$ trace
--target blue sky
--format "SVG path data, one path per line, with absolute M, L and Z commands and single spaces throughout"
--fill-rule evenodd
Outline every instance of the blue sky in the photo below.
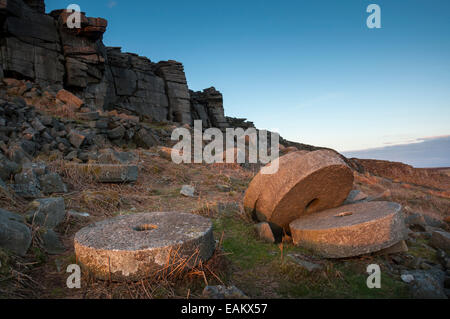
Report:
M 371 0 L 322 1 L 314 0 L 271 1 L 256 0 L 234 1 L 173 1 L 75 0 L 71 1 L 47 0 L 47 11 L 65 7 L 75 2 L 90 16 L 107 18 L 109 25 L 104 38 L 105 45 L 122 47 L 124 52 L 133 52 L 148 57 L 153 61 L 173 59 L 183 62 L 190 88 L 197 91 L 213 85 L 223 93 L 226 115 L 248 118 L 259 128 L 277 130 L 285 138 L 303 143 L 334 148 L 339 151 L 358 150 L 412 142 L 419 139 L 450 134 L 450 0 Z M 371 2 L 381 6 L 382 29 L 368 29 L 366 25 L 366 8 Z

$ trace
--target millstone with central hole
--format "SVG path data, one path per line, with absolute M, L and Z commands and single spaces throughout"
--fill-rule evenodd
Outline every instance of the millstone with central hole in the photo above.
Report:
M 314 214 L 301 217 L 290 224 L 291 232 L 294 243 L 299 246 L 309 249 L 326 258 L 343 258 L 357 256 L 378 251 L 390 247 L 406 238 L 407 231 L 404 222 L 401 205 L 393 202 L 364 202 L 327 210 Z
M 75 235 L 74 243 L 77 262 L 85 269 L 99 279 L 117 281 L 136 281 L 161 274 L 165 270 L 180 266 L 188 269 L 198 265 L 200 261 L 205 261 L 211 258 L 215 249 L 215 242 L 212 229 L 212 223 L 209 219 L 193 214 L 173 212 L 152 212 L 118 217 L 93 224 L 82 229 Z
M 353 186 L 353 174 L 351 170 L 341 158 L 336 153 L 329 150 L 321 150 L 312 152 L 295 152 L 287 154 L 279 159 L 279 169 L 277 173 L 270 175 L 257 174 L 250 184 L 244 199 L 244 206 L 247 212 L 254 213 L 259 220 L 269 222 L 273 228 L 281 227 L 288 231 L 291 222 L 303 215 L 339 206 L 345 201 Z

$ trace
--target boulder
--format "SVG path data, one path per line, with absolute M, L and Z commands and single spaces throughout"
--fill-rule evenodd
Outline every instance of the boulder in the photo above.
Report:
M 86 136 L 83 134 L 75 130 L 71 130 L 68 137 L 70 142 L 74 147 L 79 149 L 86 139 Z
M 102 164 L 128 164 L 132 162 L 136 161 L 137 158 L 136 155 L 130 152 L 119 152 L 112 149 L 104 149 L 99 151 L 98 162 Z
M 44 229 L 42 233 L 41 232 L 41 237 L 43 241 L 44 248 L 47 253 L 51 255 L 58 255 L 64 253 L 66 249 L 65 248 L 63 244 L 61 242 L 56 232 L 50 229 Z
M 431 243 L 429 244 L 435 248 L 441 249 L 450 255 L 450 233 L 444 231 L 436 230 L 432 232 L 431 239 Z
M 181 190 L 180 193 L 182 195 L 186 197 L 195 197 L 195 188 L 193 186 L 189 185 L 183 185 Z
M 24 224 L 24 218 L 21 216 L 2 209 L 0 209 L 0 247 L 8 250 L 12 252 L 21 256 L 25 255 L 31 245 L 32 237 L 30 229 Z
M 405 241 L 404 240 L 397 243 L 390 247 L 383 249 L 376 253 L 379 255 L 388 255 L 393 254 L 404 253 L 409 251 L 409 249 Z
M 0 178 L 4 180 L 9 180 L 12 175 L 20 172 L 20 166 L 16 163 L 7 159 L 5 156 L 0 153 Z
M 344 205 L 356 203 L 367 199 L 368 197 L 368 195 L 359 190 L 352 190 L 344 203 Z
M 323 211 L 303 216 L 291 223 L 290 228 L 294 244 L 309 249 L 326 258 L 346 258 L 379 251 L 392 246 L 407 237 L 407 233 L 402 212 L 402 205 L 391 202 L 362 202 Z
M 83 100 L 82 100 L 70 92 L 66 90 L 62 89 L 57 93 L 56 98 L 63 102 L 70 107 L 75 109 L 79 109 L 84 104 Z
M 32 224 L 44 227 L 48 229 L 53 229 L 63 222 L 66 216 L 64 200 L 63 198 L 46 198 L 44 199 L 37 199 L 31 203 L 27 215 L 27 220 Z
M 275 242 L 275 238 L 273 233 L 271 229 L 269 224 L 265 222 L 257 224 L 254 227 L 256 232 L 257 232 L 258 237 L 264 241 L 271 243 L 273 243 Z
M 50 174 L 46 174 L 39 177 L 40 186 L 43 193 L 49 195 L 49 194 L 58 193 L 67 193 L 68 190 L 66 185 L 62 180 L 61 176 L 59 174 L 55 173 L 48 173 Z
M 148 132 L 146 129 L 142 128 L 135 134 L 134 139 L 135 143 L 140 147 L 146 148 L 150 148 L 159 144 L 158 140 L 154 137 L 152 133 Z
M 295 264 L 309 272 L 313 272 L 323 270 L 323 265 L 311 262 L 311 261 L 305 259 L 302 255 L 291 253 L 292 254 L 288 254 L 288 256 Z
M 30 170 L 25 170 L 21 173 L 15 175 L 15 184 L 11 185 L 13 189 L 17 195 L 26 198 L 36 198 L 42 195 L 39 181 L 34 171 Z
M 256 216 L 260 222 L 266 221 L 289 231 L 289 223 L 304 215 L 309 215 L 327 209 L 337 207 L 345 201 L 353 186 L 353 174 L 351 170 L 346 164 L 335 152 L 327 150 L 322 150 L 308 153 L 296 152 L 280 157 L 279 162 L 279 171 L 271 175 L 257 174 L 250 184 L 244 198 L 244 206 L 246 211 Z

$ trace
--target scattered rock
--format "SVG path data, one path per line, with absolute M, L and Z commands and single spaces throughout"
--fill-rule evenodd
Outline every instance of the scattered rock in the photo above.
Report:
M 367 199 L 368 197 L 368 195 L 359 190 L 352 190 L 344 203 L 344 205 L 356 203 Z
M 40 189 L 40 184 L 38 179 L 34 171 L 30 170 L 31 171 L 25 171 L 22 173 L 15 175 L 15 184 L 11 186 L 17 195 L 26 198 L 35 198 L 43 196 Z
M 31 244 L 32 238 L 30 229 L 24 224 L 24 218 L 17 214 L 1 209 L 0 210 L 0 247 L 8 250 L 12 252 L 21 256 L 24 256 L 28 250 Z
M 439 270 L 428 271 L 420 270 L 405 272 L 403 275 L 411 275 L 415 279 L 411 283 L 411 290 L 414 298 L 419 299 L 447 299 L 444 289 L 443 285 L 444 283 L 445 273 Z
M 444 251 L 448 254 L 450 255 L 450 233 L 443 231 L 434 231 L 432 232 L 431 241 L 431 246 L 438 248 Z
M 83 143 L 86 139 L 86 136 L 75 130 L 71 130 L 69 135 L 68 137 L 71 144 L 76 148 L 80 148 Z
M 195 197 L 195 188 L 193 186 L 189 185 L 183 185 L 181 190 L 180 193 L 182 195 L 186 197 Z
M 241 290 L 234 286 L 229 287 L 223 286 L 209 286 L 205 287 L 202 294 L 204 298 L 211 299 L 250 299 L 249 297 L 244 294 Z
M 218 202 L 216 205 L 216 209 L 218 213 L 225 213 L 236 212 L 240 212 L 241 210 L 240 204 L 237 202 Z
M 291 223 L 290 228 L 294 244 L 314 251 L 324 257 L 329 258 L 345 258 L 375 252 L 387 248 L 400 241 L 406 239 L 406 229 L 401 211 L 402 206 L 396 203 L 390 202 L 362 202 L 320 212 L 302 217 Z M 343 212 L 351 213 L 339 218 Z
M 254 227 L 260 239 L 270 243 L 274 243 L 275 242 L 275 238 L 273 233 L 271 229 L 269 224 L 265 222 L 257 224 Z
M 410 283 L 414 281 L 414 276 L 410 274 L 405 274 L 401 275 L 401 277 L 402 281 L 406 283 Z
M 408 252 L 408 247 L 405 241 L 403 240 L 399 242 L 390 247 L 383 249 L 377 252 L 377 255 L 386 255 L 402 253 Z
M 63 244 L 61 242 L 58 236 L 53 230 L 49 229 L 45 229 L 41 234 L 41 235 L 43 242 L 44 248 L 48 254 L 53 255 L 58 255 L 64 253 L 66 249 L 65 248 Z
M 39 179 L 41 189 L 43 193 L 47 195 L 55 193 L 67 193 L 68 189 L 65 183 L 63 183 L 62 179 L 59 174 L 55 173 L 51 173 L 43 175 L 42 175 Z
M 30 223 L 48 228 L 49 229 L 53 229 L 57 226 L 64 221 L 66 213 L 65 212 L 65 206 L 63 198 L 46 198 L 44 199 L 37 199 L 31 203 L 27 215 L 27 219 Z
M 288 257 L 296 264 L 302 268 L 307 270 L 309 272 L 319 271 L 323 269 L 324 268 L 323 265 L 313 263 L 302 258 L 302 256 L 297 254 L 288 254 Z
M 161 146 L 159 146 L 157 152 L 161 158 L 167 159 L 167 160 L 171 161 L 172 159 L 172 148 L 165 147 Z

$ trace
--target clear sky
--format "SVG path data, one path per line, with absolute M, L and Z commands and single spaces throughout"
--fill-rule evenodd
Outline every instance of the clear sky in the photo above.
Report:
M 279 131 L 284 138 L 304 143 L 334 148 L 339 151 L 357 150 L 411 142 L 419 139 L 450 134 L 450 0 L 351 0 L 339 1 L 299 0 L 279 1 L 249 0 L 206 1 L 70 0 L 46 0 L 47 11 L 65 7 L 74 2 L 90 16 L 107 18 L 109 25 L 103 41 L 109 46 L 121 46 L 124 52 L 133 52 L 147 57 L 154 61 L 173 59 L 183 62 L 190 88 L 197 91 L 213 85 L 224 94 L 225 113 L 230 116 L 247 118 L 255 123 L 257 127 Z M 368 29 L 366 7 L 372 3 L 381 5 L 382 29 Z

